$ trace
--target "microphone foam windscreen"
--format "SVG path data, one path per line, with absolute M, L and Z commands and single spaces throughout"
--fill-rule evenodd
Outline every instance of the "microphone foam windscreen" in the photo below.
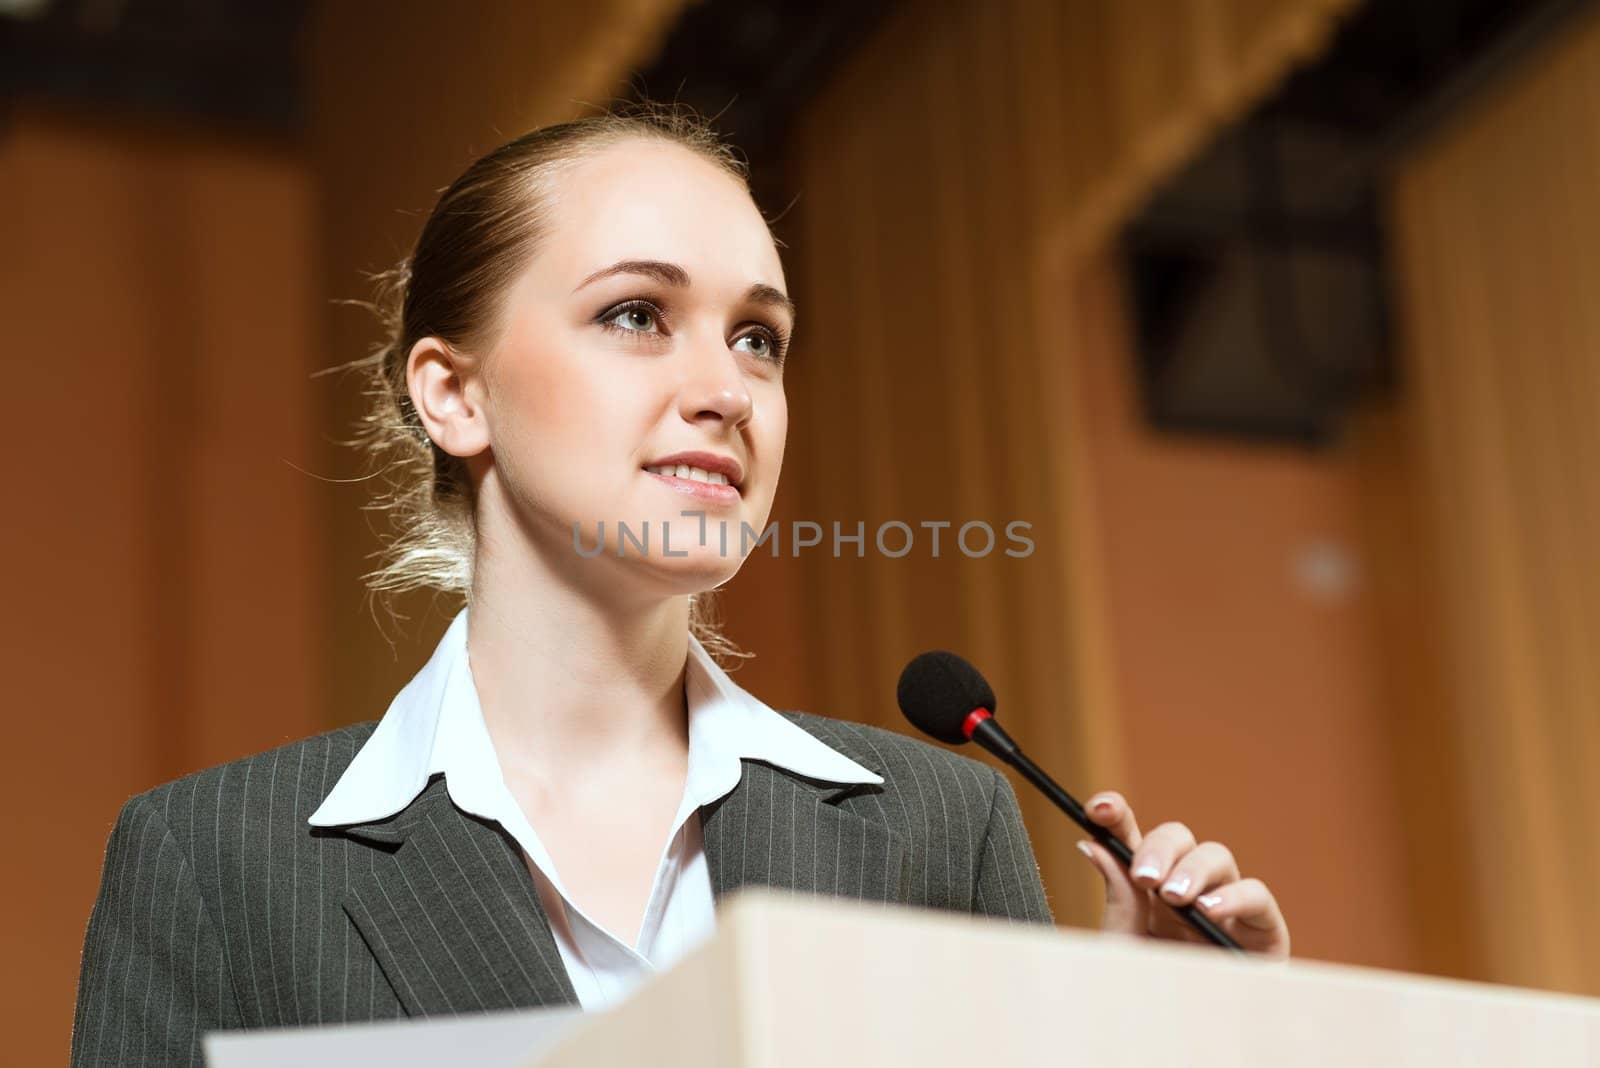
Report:
M 928 735 L 950 744 L 965 744 L 968 740 L 961 727 L 972 711 L 980 707 L 996 712 L 996 702 L 993 690 L 977 669 L 959 655 L 944 651 L 931 651 L 920 654 L 909 662 L 899 678 L 897 698 L 901 711 L 913 725 Z

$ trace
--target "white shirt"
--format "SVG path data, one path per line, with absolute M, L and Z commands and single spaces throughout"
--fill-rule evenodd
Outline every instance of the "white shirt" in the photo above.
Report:
M 442 772 L 451 801 L 463 811 L 498 822 L 521 845 L 568 974 L 584 1010 L 612 1006 L 655 970 L 666 968 L 711 934 L 715 925 L 713 889 L 701 837 L 698 809 L 731 792 L 740 782 L 743 758 L 761 760 L 818 780 L 842 783 L 882 783 L 882 778 L 818 740 L 736 685 L 690 634 L 685 683 L 689 737 L 688 768 L 684 792 L 659 864 L 636 943 L 630 946 L 590 917 L 565 889 L 553 861 L 505 783 L 472 678 L 467 653 L 467 608 L 454 618 L 428 662 L 396 697 L 377 727 L 309 821 L 314 826 L 344 826 L 387 818 L 409 806 L 434 773 Z

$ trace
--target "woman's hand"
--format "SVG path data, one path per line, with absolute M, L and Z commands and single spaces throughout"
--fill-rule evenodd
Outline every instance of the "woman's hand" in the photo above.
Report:
M 1094 795 L 1085 806 L 1090 818 L 1123 840 L 1133 851 L 1133 862 L 1126 871 L 1098 842 L 1080 841 L 1077 845 L 1104 878 L 1108 894 L 1101 930 L 1150 937 L 1203 942 L 1207 939 L 1158 901 L 1174 905 L 1194 904 L 1245 949 L 1277 958 L 1288 957 L 1291 936 L 1272 892 L 1259 879 L 1243 879 L 1231 851 L 1218 842 L 1197 843 L 1192 833 L 1182 823 L 1163 823 L 1142 837 L 1130 806 L 1120 794 L 1109 791 Z

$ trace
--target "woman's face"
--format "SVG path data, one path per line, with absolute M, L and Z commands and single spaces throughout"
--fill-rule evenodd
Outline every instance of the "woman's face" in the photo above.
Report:
M 572 565 L 610 567 L 660 593 L 698 592 L 730 579 L 743 561 L 747 527 L 752 545 L 765 526 L 778 483 L 788 422 L 781 362 L 794 321 L 781 264 L 767 225 L 742 185 L 713 164 L 677 145 L 634 140 L 594 152 L 563 174 L 553 192 L 550 229 L 531 263 L 509 291 L 500 343 L 483 364 L 483 395 L 493 486 L 479 501 L 501 509 L 543 551 L 566 554 Z M 583 554 L 595 551 L 603 522 L 604 559 L 582 556 L 573 539 L 576 525 Z M 624 523 L 633 539 L 618 537 Z

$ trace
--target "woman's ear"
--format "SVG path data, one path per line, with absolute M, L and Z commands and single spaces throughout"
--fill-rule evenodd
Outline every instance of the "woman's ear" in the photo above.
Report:
M 407 363 L 407 384 L 412 403 L 428 435 L 437 446 L 450 455 L 465 458 L 479 454 L 489 447 L 489 431 L 485 413 L 476 384 L 477 362 L 455 351 L 440 338 L 429 336 L 420 339 L 411 347 Z

